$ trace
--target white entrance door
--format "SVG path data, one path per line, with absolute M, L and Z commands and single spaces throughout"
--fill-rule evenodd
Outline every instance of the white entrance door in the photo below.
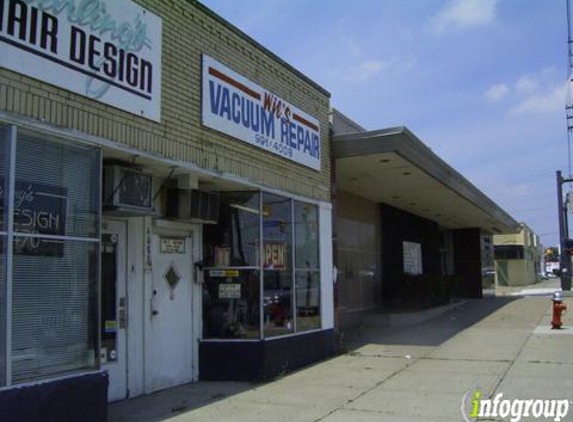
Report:
M 121 400 L 127 398 L 127 347 L 126 343 L 127 331 L 127 307 L 126 284 L 126 223 L 115 221 L 104 221 L 103 225 L 101 247 L 101 279 L 100 324 L 101 328 L 100 333 L 101 344 L 100 355 L 102 366 L 109 374 L 110 382 L 108 392 L 108 401 Z
M 152 340 L 151 351 L 152 364 L 151 375 L 151 389 L 154 391 L 193 381 L 193 342 L 192 297 L 194 271 L 193 264 L 193 232 L 170 232 L 162 230 L 153 234 L 152 246 L 153 254 L 153 274 L 151 307 L 151 336 Z

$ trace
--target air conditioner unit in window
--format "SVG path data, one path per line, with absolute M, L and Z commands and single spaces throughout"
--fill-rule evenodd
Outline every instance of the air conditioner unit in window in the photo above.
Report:
M 103 180 L 103 205 L 104 211 L 110 211 L 118 214 L 131 215 L 154 215 L 153 209 L 152 186 L 152 176 L 135 169 L 119 165 L 104 165 Z
M 218 220 L 219 210 L 219 194 L 194 189 L 190 190 L 186 189 L 171 189 L 168 195 L 168 216 L 179 219 L 199 221 L 203 223 L 207 223 L 216 224 Z

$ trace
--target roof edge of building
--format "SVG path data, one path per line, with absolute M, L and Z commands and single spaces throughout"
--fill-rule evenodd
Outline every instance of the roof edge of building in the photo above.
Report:
M 343 121 L 349 126 L 357 130 L 355 131 L 357 132 L 362 132 L 366 131 L 366 129 L 358 123 L 334 107 L 331 107 L 329 113 L 333 119 L 339 119 Z M 353 132 L 345 132 L 344 134 L 355 133 Z M 334 123 L 332 120 L 330 124 Z
M 345 158 L 381 153 L 396 153 L 414 164 L 429 175 L 451 189 L 464 198 L 472 203 L 497 220 L 512 231 L 517 232 L 521 228 L 519 223 L 511 216 L 465 177 L 442 159 L 427 146 L 411 131 L 405 126 L 397 126 L 378 130 L 349 134 L 337 135 L 333 136 L 333 151 L 335 158 Z

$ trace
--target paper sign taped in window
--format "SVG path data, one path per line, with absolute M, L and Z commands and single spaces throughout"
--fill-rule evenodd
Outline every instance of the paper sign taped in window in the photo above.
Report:
M 223 283 L 219 285 L 219 299 L 241 299 L 241 284 L 227 284 Z

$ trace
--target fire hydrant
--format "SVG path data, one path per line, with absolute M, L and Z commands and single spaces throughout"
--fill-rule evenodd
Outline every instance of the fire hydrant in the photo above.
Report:
M 562 314 L 566 311 L 567 307 L 563 302 L 563 297 L 561 291 L 556 291 L 553 295 L 552 302 L 553 300 L 553 317 L 551 325 L 552 325 L 552 329 L 561 329 L 562 325 L 562 319 L 561 321 Z

